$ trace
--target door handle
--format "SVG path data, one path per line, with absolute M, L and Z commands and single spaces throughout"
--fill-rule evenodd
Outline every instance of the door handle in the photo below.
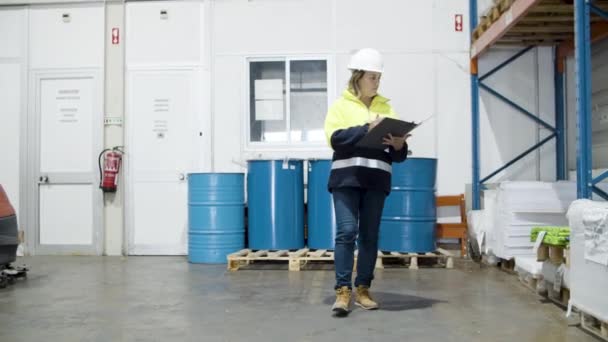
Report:
M 48 176 L 40 176 L 39 179 L 40 183 L 48 183 L 49 181 Z

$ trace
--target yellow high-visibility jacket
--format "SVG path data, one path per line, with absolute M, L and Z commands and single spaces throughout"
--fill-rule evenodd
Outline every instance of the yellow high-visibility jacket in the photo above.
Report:
M 389 194 L 391 181 L 392 162 L 403 162 L 407 157 L 407 143 L 401 150 L 395 151 L 390 145 L 386 150 L 366 149 L 355 146 L 358 141 L 367 133 L 369 126 L 368 122 L 372 121 L 378 116 L 398 118 L 387 98 L 376 94 L 369 108 L 358 98 L 346 89 L 340 98 L 334 102 L 328 111 L 325 122 L 325 132 L 328 143 L 334 151 L 332 162 L 332 167 L 328 187 L 329 191 L 341 187 L 357 187 L 372 190 L 381 190 Z

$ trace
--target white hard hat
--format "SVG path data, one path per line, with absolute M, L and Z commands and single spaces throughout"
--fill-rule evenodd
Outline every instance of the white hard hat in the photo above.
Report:
M 358 51 L 351 56 L 350 62 L 347 69 L 354 70 L 360 70 L 376 72 L 383 73 L 383 59 L 381 54 L 377 50 L 369 48 L 363 48 Z

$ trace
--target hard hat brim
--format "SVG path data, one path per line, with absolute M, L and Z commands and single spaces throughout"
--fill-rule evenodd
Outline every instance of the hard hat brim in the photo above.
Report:
M 349 66 L 346 68 L 352 71 L 359 70 L 371 72 L 374 72 L 383 73 L 383 71 L 382 69 L 366 68 L 361 68 Z

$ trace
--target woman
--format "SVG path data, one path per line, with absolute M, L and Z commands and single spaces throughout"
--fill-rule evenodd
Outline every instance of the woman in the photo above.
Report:
M 351 281 L 354 259 L 355 240 L 358 236 L 357 276 L 355 280 L 355 304 L 367 310 L 377 309 L 378 305 L 369 294 L 377 255 L 378 233 L 385 198 L 391 190 L 391 162 L 403 162 L 407 157 L 408 147 L 406 141 L 409 135 L 402 137 L 386 136 L 383 143 L 387 146 L 386 150 L 358 148 L 355 144 L 385 117 L 397 117 L 387 99 L 377 93 L 383 68 L 382 57 L 378 51 L 371 49 L 361 49 L 353 55 L 348 68 L 353 71 L 347 88 L 337 101 L 329 109 L 325 122 L 325 131 L 328 142 L 334 150 L 328 188 L 333 195 L 337 225 L 337 232 L 335 242 L 336 300 L 331 310 L 340 315 L 346 315 L 349 311 L 352 287 Z

